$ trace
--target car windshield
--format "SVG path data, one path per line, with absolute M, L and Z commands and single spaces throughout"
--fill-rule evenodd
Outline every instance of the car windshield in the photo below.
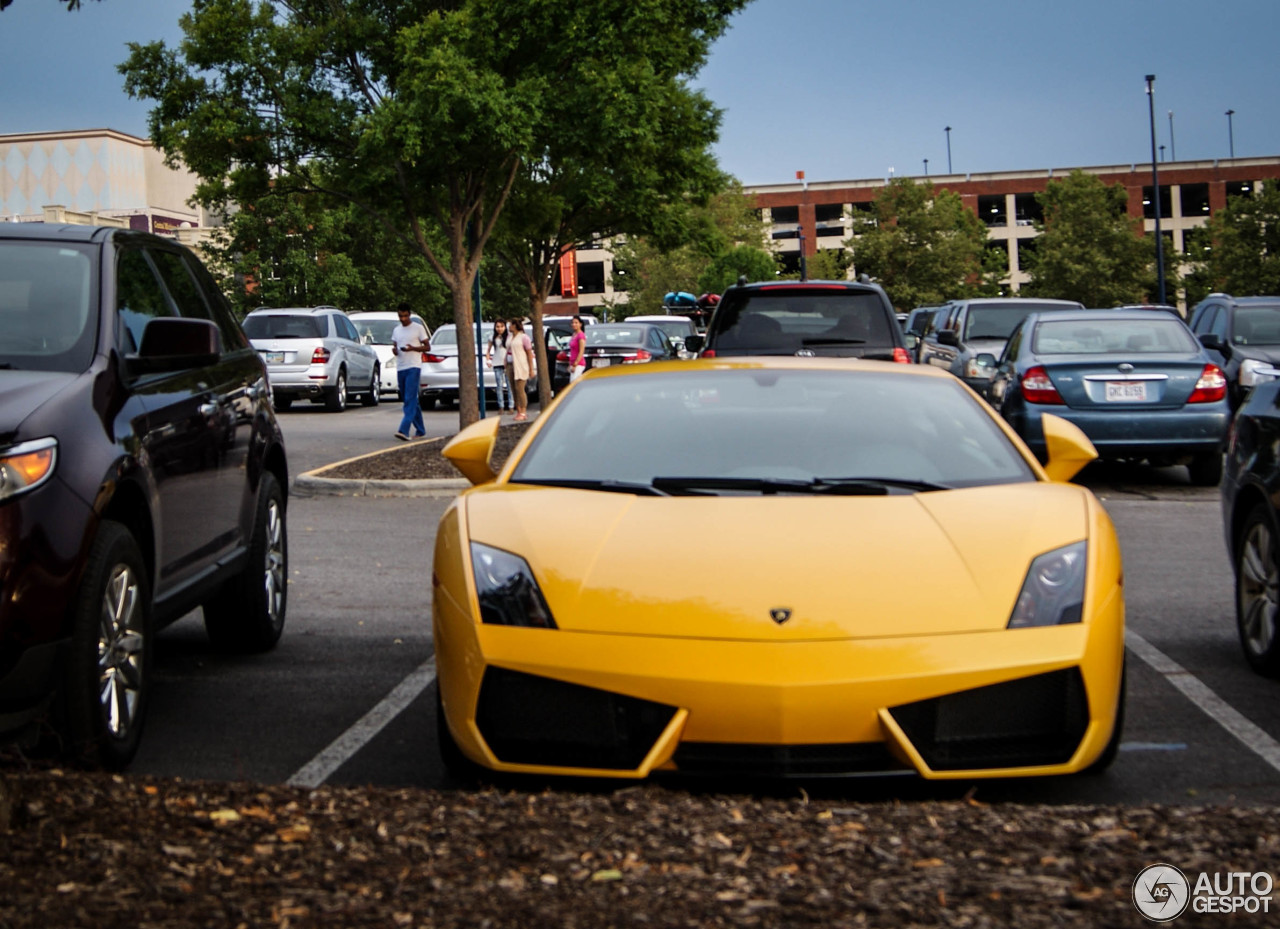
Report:
M 784 289 L 753 292 L 721 309 L 714 320 L 717 333 L 716 349 L 728 349 L 790 352 L 813 346 L 870 344 L 879 346 L 895 344 L 889 326 L 897 326 L 896 320 L 887 313 L 878 293 L 837 288 L 832 290 L 812 292 L 797 292 Z
M 251 314 L 244 320 L 243 328 L 249 339 L 265 339 L 269 338 L 282 339 L 314 339 L 323 338 L 325 334 L 324 320 L 319 316 L 296 314 L 274 314 L 257 312 Z
M 392 344 L 392 332 L 399 323 L 397 319 L 375 319 L 369 320 L 356 317 L 351 319 L 362 340 L 368 344 L 387 345 Z M 419 322 L 415 318 L 413 322 Z
M 20 242 L 10 241 L 0 244 L 0 368 L 54 371 L 77 373 L 88 368 L 95 348 L 97 314 L 90 311 L 96 300 L 93 250 L 67 243 Z
M 1011 305 L 987 304 L 970 304 L 963 340 L 967 341 L 977 339 L 998 339 L 1007 340 L 1015 327 L 1029 314 L 1035 312 L 1050 312 L 1056 310 L 1076 308 L 1049 304 L 1020 303 Z
M 648 487 L 694 493 L 813 492 L 815 485 L 838 492 L 871 487 L 896 492 L 1035 480 L 1034 473 L 980 402 L 953 380 L 877 373 L 807 369 L 728 369 L 585 378 L 565 395 L 512 473 L 513 482 L 599 487 L 605 489 Z
M 456 326 L 446 324 L 435 331 L 430 340 L 433 351 L 439 351 L 456 350 L 458 343 Z M 493 335 L 494 330 L 493 323 L 482 324 L 482 333 L 478 348 L 482 351 L 486 348 Z
M 1154 315 L 1143 319 L 1110 319 L 1103 316 L 1095 320 L 1070 319 L 1041 321 L 1036 327 L 1032 347 L 1035 354 L 1111 354 L 1132 355 L 1138 353 L 1197 353 L 1200 346 L 1180 320 Z
M 1238 307 L 1235 312 L 1233 326 L 1232 341 L 1237 344 L 1248 345 L 1280 345 L 1280 305 L 1257 305 L 1259 306 Z
M 669 338 L 679 339 L 683 339 L 694 332 L 692 322 L 687 320 L 661 320 L 657 321 L 652 321 L 652 325 L 659 327 Z

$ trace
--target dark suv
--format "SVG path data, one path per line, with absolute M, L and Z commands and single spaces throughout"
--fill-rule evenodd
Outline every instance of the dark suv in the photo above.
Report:
M 891 303 L 882 288 L 870 282 L 821 281 L 784 281 L 737 285 L 724 291 L 704 337 L 690 336 L 686 341 L 686 348 L 706 356 L 759 355 L 801 355 L 854 357 L 910 363 L 904 336 Z
M 1211 359 L 1221 367 L 1228 379 L 1228 396 L 1233 410 L 1239 407 L 1250 390 L 1259 384 L 1280 379 L 1280 296 L 1235 297 L 1221 293 L 1214 293 L 1199 303 L 1192 312 L 1189 325 L 1209 352 Z
M 171 241 L 130 230 L 37 224 L 0 224 L 0 733 L 43 732 L 68 759 L 111 767 L 126 765 L 137 749 L 150 696 L 155 631 L 200 605 L 214 645 L 240 651 L 267 650 L 277 642 L 285 619 L 287 569 L 286 506 L 287 468 L 282 436 L 272 410 L 265 370 L 209 274 L 191 252 Z
M 934 317 L 923 337 L 919 349 L 919 362 L 942 368 L 960 378 L 982 397 L 987 398 L 995 369 L 995 363 L 1016 326 L 1031 313 L 1084 309 L 1083 304 L 1073 301 L 1026 298 L 985 298 L 957 300 L 946 305 L 943 312 Z

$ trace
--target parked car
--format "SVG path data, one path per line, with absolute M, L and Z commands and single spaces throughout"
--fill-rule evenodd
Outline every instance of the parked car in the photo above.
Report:
M 952 301 L 923 338 L 918 361 L 947 370 L 959 377 L 980 395 L 987 397 L 994 368 L 983 363 L 979 356 L 998 358 L 1014 328 L 1029 314 L 1084 309 L 1083 304 L 1074 301 L 1021 298 L 986 298 Z
M 499 424 L 490 418 L 464 430 L 442 451 L 473 484 L 443 515 L 434 555 L 432 620 L 438 672 L 437 735 L 445 765 L 465 778 L 480 768 L 496 771 L 639 779 L 656 771 L 741 777 L 914 773 L 925 778 L 1025 777 L 1101 770 L 1119 749 L 1124 693 L 1124 600 L 1120 550 L 1107 512 L 1086 487 L 1064 483 L 1094 454 L 1085 436 L 1064 420 L 1045 417 L 1054 453 L 1043 468 L 991 409 L 948 375 L 915 365 L 854 365 L 841 358 L 737 357 L 613 367 L 581 377 L 537 420 L 496 477 L 490 463 Z M 671 558 L 672 526 L 697 559 Z M 918 583 L 919 564 L 929 564 L 930 583 Z
M 459 400 L 459 348 L 457 328 L 453 323 L 440 326 L 432 335 L 430 352 L 425 357 L 420 388 L 423 409 L 432 409 L 438 402 L 456 407 Z M 493 323 L 486 322 L 481 324 L 481 337 L 475 349 L 482 358 L 494 331 Z M 487 400 L 496 401 L 496 387 L 491 371 L 485 370 L 485 391 Z M 473 357 L 468 363 L 475 366 L 477 360 Z
M 688 337 L 697 334 L 693 321 L 689 316 L 673 315 L 637 315 L 626 318 L 626 322 L 639 323 L 637 322 L 651 323 L 659 326 L 669 338 L 676 349 L 679 357 L 686 359 L 696 357 L 696 353 L 686 350 L 686 342 Z
M 1000 359 L 984 359 L 984 366 L 994 371 L 989 400 L 1039 457 L 1047 453 L 1041 419 L 1047 412 L 1074 423 L 1091 439 L 1101 458 L 1143 460 L 1158 465 L 1186 463 L 1193 484 L 1213 486 L 1222 478 L 1222 448 L 1230 418 L 1224 375 L 1180 318 L 1170 314 L 1140 310 L 1089 310 L 1030 314 L 1016 326 Z
M 373 346 L 363 343 L 348 315 L 333 305 L 312 307 L 262 308 L 253 311 L 244 319 L 244 330 L 266 363 L 274 402 L 278 410 L 288 410 L 296 399 L 305 398 L 317 403 L 322 402 L 330 412 L 341 412 L 346 409 L 349 395 L 360 395 L 365 406 L 377 406 L 381 395 L 381 375 L 379 357 Z
M 619 364 L 633 364 L 678 359 L 678 354 L 674 346 L 661 327 L 650 323 L 635 323 L 628 321 L 621 323 L 608 323 L 594 325 L 585 329 L 586 342 L 584 351 L 587 371 Z
M 1248 664 L 1258 673 L 1273 677 L 1280 676 L 1280 624 L 1278 620 L 1280 581 L 1280 520 L 1275 501 L 1280 498 L 1280 381 L 1274 380 L 1258 384 L 1246 397 L 1235 416 L 1227 445 L 1225 471 L 1220 490 L 1221 507 L 1226 545 L 1235 575 L 1235 616 L 1240 643 Z
M 1234 297 L 1228 294 L 1214 293 L 1196 305 L 1191 315 L 1190 326 L 1225 373 L 1229 383 L 1229 398 L 1233 409 L 1239 407 L 1251 389 L 1260 384 L 1280 378 L 1280 296 Z
M 0 729 L 7 737 L 47 723 L 65 755 L 75 761 L 120 769 L 135 756 L 154 689 L 153 660 L 156 631 L 203 604 L 205 628 L 216 647 L 255 652 L 275 646 L 284 626 L 287 594 L 286 461 L 283 439 L 270 403 L 266 371 L 213 280 L 194 254 L 171 240 L 117 228 L 5 223 L 0 227 L 0 605 Z
M 833 281 L 787 281 L 737 285 L 726 290 L 716 307 L 704 337 L 693 336 L 686 339 L 686 348 L 708 357 L 739 355 L 802 355 L 854 357 L 910 363 L 905 338 L 886 293 L 876 284 L 865 282 Z
M 919 362 L 925 334 L 930 328 L 930 324 L 944 312 L 946 305 L 916 307 L 909 313 L 903 328 L 908 351 L 915 362 Z
M 392 351 L 392 332 L 399 323 L 398 313 L 387 311 L 367 311 L 348 314 L 359 335 L 362 343 L 372 346 L 377 354 L 381 376 L 380 390 L 383 395 L 399 396 L 399 387 L 395 356 Z M 418 314 L 411 314 L 411 321 L 420 324 L 430 335 L 430 329 Z

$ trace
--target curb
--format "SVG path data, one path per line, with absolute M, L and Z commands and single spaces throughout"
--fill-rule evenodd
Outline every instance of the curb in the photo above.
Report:
M 441 497 L 454 496 L 472 485 L 466 478 L 406 479 L 402 480 L 384 479 L 344 479 L 323 477 L 324 472 L 346 464 L 381 455 L 400 448 L 380 450 L 329 464 L 298 475 L 292 480 L 292 490 L 317 495 L 350 496 L 364 496 Z M 437 441 L 450 437 L 437 437 Z

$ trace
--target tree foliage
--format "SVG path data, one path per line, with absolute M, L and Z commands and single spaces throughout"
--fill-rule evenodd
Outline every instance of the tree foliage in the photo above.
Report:
M 659 87 L 669 90 L 703 61 L 706 50 L 744 0 L 590 0 L 568 5 L 536 0 L 401 0 L 194 0 L 192 12 L 180 20 L 185 38 L 178 48 L 134 44 L 122 69 L 131 95 L 157 102 L 150 116 L 150 136 L 168 158 L 180 158 L 201 180 L 197 195 L 205 204 L 252 203 L 269 190 L 319 192 L 348 202 L 412 247 L 448 287 L 463 358 L 474 349 L 470 322 L 472 285 L 482 257 L 522 169 L 551 164 L 557 138 L 568 132 L 576 139 L 624 131 L 637 87 L 649 107 Z M 462 425 L 477 418 L 477 379 L 464 367 L 459 381 Z M 589 99 L 577 96 L 573 88 L 592 89 Z
M 1023 295 L 1075 300 L 1091 307 L 1107 307 L 1138 302 L 1154 288 L 1154 240 L 1141 237 L 1141 220 L 1127 214 L 1128 193 L 1122 184 L 1108 186 L 1097 176 L 1076 170 L 1063 179 L 1050 181 L 1045 192 L 1036 195 L 1044 210 L 1044 220 L 1035 225 L 1040 233 L 1028 272 L 1031 280 L 1020 290 Z
M 985 226 L 954 192 L 936 189 L 931 182 L 917 183 L 914 179 L 900 177 L 892 179 L 878 194 L 874 203 L 874 225 L 844 243 L 852 249 L 856 273 L 867 273 L 883 286 L 899 311 L 985 293 L 992 286 L 991 276 L 984 268 L 984 251 L 988 233 Z
M 1231 197 L 1224 208 L 1213 215 L 1207 222 L 1206 235 L 1211 247 L 1200 254 L 1200 268 L 1205 289 L 1241 295 L 1280 294 L 1280 185 L 1267 184 L 1250 196 Z

